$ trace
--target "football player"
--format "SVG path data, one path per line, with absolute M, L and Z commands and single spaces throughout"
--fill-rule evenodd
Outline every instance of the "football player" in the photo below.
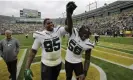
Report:
M 96 33 L 94 33 L 95 42 L 96 44 L 99 40 L 100 36 Z
M 61 61 L 62 63 L 61 58 L 61 36 L 65 35 L 67 32 L 70 33 L 71 33 L 72 29 L 72 26 L 60 27 L 54 27 L 52 21 L 48 18 L 44 20 L 43 24 L 45 28 L 45 30 L 41 32 L 36 32 L 32 35 L 34 35 L 34 39 L 35 39 L 27 61 L 26 68 L 25 72 L 24 73 L 25 80 L 32 80 L 32 72 L 30 68 L 30 66 L 36 54 L 39 47 L 41 46 L 42 50 L 41 65 L 41 80 L 57 80 L 59 73 L 61 69 Z M 76 9 L 76 6 L 74 2 L 69 2 L 66 7 L 68 23 L 70 22 L 70 19 L 68 19 L 72 16 L 72 12 Z
M 85 78 L 87 74 L 88 69 L 90 64 L 90 61 L 91 51 L 94 46 L 94 43 L 91 43 L 89 39 L 88 38 L 90 37 L 91 33 L 89 27 L 88 27 L 84 25 L 78 30 L 75 28 L 72 29 L 72 35 L 71 33 L 69 39 L 68 43 L 68 47 L 66 52 L 65 63 L 66 76 L 66 80 L 70 80 L 72 79 L 73 71 L 75 72 L 77 80 L 85 80 Z M 83 67 L 82 60 L 82 55 L 84 51 L 85 53 L 85 60 L 84 65 Z M 68 22 L 67 25 L 70 25 Z

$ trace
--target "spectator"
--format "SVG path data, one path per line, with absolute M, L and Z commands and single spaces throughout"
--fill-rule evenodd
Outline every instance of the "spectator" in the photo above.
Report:
M 99 40 L 99 38 L 100 36 L 96 33 L 94 33 L 95 42 L 96 44 Z
M 17 65 L 17 56 L 19 52 L 19 43 L 17 39 L 16 41 L 16 39 L 12 37 L 12 32 L 10 30 L 6 30 L 5 33 L 6 39 L 5 37 L 2 41 L 1 39 L 0 46 L 0 54 L 1 56 L 4 60 L 7 65 L 8 71 L 10 74 L 9 78 L 13 79 L 11 80 L 16 80 Z

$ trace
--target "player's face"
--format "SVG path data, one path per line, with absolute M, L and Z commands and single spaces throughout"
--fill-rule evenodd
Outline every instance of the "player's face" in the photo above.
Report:
M 51 20 L 47 20 L 45 24 L 46 29 L 49 31 L 53 31 L 54 26 L 52 21 Z
M 79 35 L 82 41 L 83 41 L 89 38 L 90 34 L 89 31 L 88 31 L 84 29 L 83 28 L 80 32 L 79 30 Z

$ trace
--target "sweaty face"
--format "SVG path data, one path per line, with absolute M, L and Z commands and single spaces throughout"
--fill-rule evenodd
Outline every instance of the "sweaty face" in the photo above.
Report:
M 47 20 L 45 24 L 46 30 L 51 31 L 53 31 L 54 26 L 52 21 L 51 20 Z
M 82 41 L 84 41 L 84 40 L 89 38 L 90 34 L 90 32 L 86 29 L 82 29 L 79 31 L 79 35 Z

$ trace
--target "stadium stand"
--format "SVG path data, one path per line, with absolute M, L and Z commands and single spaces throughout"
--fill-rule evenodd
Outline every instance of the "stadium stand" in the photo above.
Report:
M 73 16 L 74 26 L 77 27 L 78 27 L 84 24 L 89 26 L 92 31 L 92 33 L 94 33 L 96 32 L 101 35 L 107 35 L 111 36 L 116 34 L 119 35 L 124 36 L 122 35 L 127 33 L 130 34 L 130 37 L 133 33 L 133 1 L 116 1 L 116 2 L 106 5 L 103 6 L 99 8 L 77 15 L 75 15 Z M 23 33 L 32 32 L 36 30 L 42 30 L 42 19 L 36 18 L 26 18 L 14 17 L 4 16 L 0 15 L 0 33 L 3 34 L 3 33 L 6 29 L 10 29 L 11 30 L 15 33 Z M 66 18 L 55 18 L 57 19 L 53 19 L 54 23 L 62 25 L 64 25 L 65 19 Z
M 41 22 L 37 23 L 37 21 L 36 23 L 34 19 L 33 20 L 34 22 L 31 23 L 31 18 L 29 23 L 29 21 L 25 22 L 21 21 L 17 22 L 18 20 L 18 18 L 17 17 L 13 17 L 0 15 L 0 34 L 4 34 L 4 31 L 8 29 L 13 31 L 13 34 L 17 34 L 28 33 L 32 33 L 34 31 L 39 30 L 37 31 L 43 30 L 42 27 L 43 29 Z M 28 20 L 30 19 L 25 19 L 25 21 Z
M 77 15 L 73 16 L 74 24 L 75 22 L 75 27 L 79 27 L 84 24 L 89 26 L 92 31 L 92 33 L 95 33 L 96 32 L 101 35 L 113 35 L 115 34 L 120 35 L 125 34 L 128 30 L 128 33 L 133 34 L 133 1 L 116 1 L 116 2 L 106 5 L 105 5 L 101 7 L 84 13 Z M 60 24 L 61 24 L 62 18 L 56 20 L 59 20 L 55 22 L 58 22 Z M 65 23 L 63 22 L 62 22 L 63 24 Z

